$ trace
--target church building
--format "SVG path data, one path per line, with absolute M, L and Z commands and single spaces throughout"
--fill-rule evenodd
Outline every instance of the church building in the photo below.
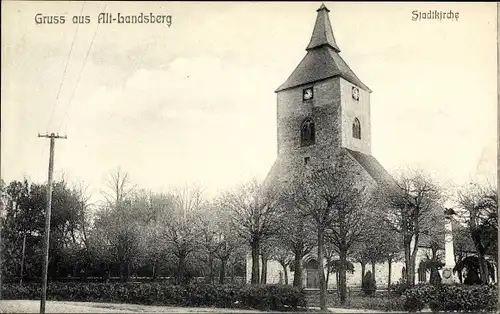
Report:
M 306 48 L 306 55 L 284 83 L 276 89 L 277 97 L 277 158 L 268 175 L 265 182 L 285 182 L 300 167 L 320 167 L 326 164 L 334 165 L 337 158 L 341 155 L 348 158 L 354 170 L 365 185 L 374 187 L 378 185 L 395 182 L 390 175 L 371 153 L 371 114 L 370 98 L 371 90 L 354 72 L 340 55 L 341 51 L 333 33 L 329 17 L 329 10 L 323 3 L 317 11 L 316 20 L 310 41 Z M 303 286 L 307 288 L 318 288 L 317 259 L 314 252 L 303 259 Z M 277 261 L 269 260 L 268 265 L 267 283 L 280 283 L 283 279 L 283 269 Z M 354 263 L 355 272 L 347 275 L 347 286 L 359 286 L 361 282 L 361 265 Z M 377 282 L 382 286 L 387 280 L 388 264 L 381 264 L 376 267 Z M 403 263 L 394 263 L 392 267 L 391 282 L 400 281 L 403 271 Z M 247 257 L 247 281 L 250 281 L 251 259 Z M 335 286 L 335 276 L 331 275 L 328 285 L 329 289 Z M 289 282 L 293 277 L 293 272 L 289 272 Z

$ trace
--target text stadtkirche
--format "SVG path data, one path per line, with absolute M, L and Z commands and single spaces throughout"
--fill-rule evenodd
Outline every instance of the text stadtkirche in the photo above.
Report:
M 172 22 L 172 16 L 165 14 L 158 14 L 150 12 L 146 13 L 128 14 L 119 13 L 119 12 L 117 13 L 100 13 L 93 18 L 88 15 L 75 15 L 71 16 L 65 15 L 50 15 L 41 13 L 35 14 L 34 20 L 37 25 L 48 24 L 64 24 L 68 23 L 77 24 L 88 24 L 94 22 L 101 24 L 151 24 L 171 26 Z

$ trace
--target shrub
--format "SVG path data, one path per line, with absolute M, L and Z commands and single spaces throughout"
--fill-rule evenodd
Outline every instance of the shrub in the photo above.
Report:
M 348 307 L 352 308 L 363 309 L 367 309 L 381 311 L 397 311 L 401 312 L 403 309 L 403 305 L 399 297 L 375 297 L 357 296 L 353 296 L 348 301 Z
M 403 281 L 399 282 L 397 282 L 393 284 L 391 284 L 390 289 L 391 294 L 398 296 L 401 296 L 409 287 L 407 283 Z
M 429 307 L 433 312 L 442 311 L 467 311 L 494 311 L 497 306 L 497 288 L 492 285 L 476 285 L 472 286 L 462 285 L 440 285 L 429 302 Z
M 407 290 L 401 297 L 404 310 L 412 312 L 421 311 L 427 304 L 433 312 L 442 311 L 448 312 L 453 311 L 463 312 L 478 311 L 492 311 L 496 309 L 497 305 L 497 288 L 493 285 L 480 285 L 470 286 L 458 284 L 454 285 L 432 285 L 426 284 L 416 286 Z
M 412 312 L 420 311 L 428 304 L 431 299 L 433 294 L 435 294 L 435 287 L 431 285 L 419 285 L 408 289 L 403 293 L 401 297 L 401 301 L 403 305 L 403 309 L 407 311 Z
M 256 286 L 252 285 L 217 285 L 202 283 L 195 283 L 184 286 L 158 282 L 144 283 L 94 283 L 72 282 L 65 283 L 55 282 L 50 282 L 47 291 L 47 300 L 99 302 L 116 302 L 152 305 L 166 305 L 196 307 L 204 306 L 230 308 L 253 308 L 263 310 L 280 311 L 299 310 L 306 307 L 306 297 L 303 290 L 291 286 L 271 285 Z M 2 296 L 6 299 L 36 299 L 40 297 L 42 285 L 35 283 L 30 284 L 3 284 Z
M 367 271 L 362 280 L 362 289 L 365 295 L 373 295 L 376 290 L 376 282 L 371 272 L 369 271 Z

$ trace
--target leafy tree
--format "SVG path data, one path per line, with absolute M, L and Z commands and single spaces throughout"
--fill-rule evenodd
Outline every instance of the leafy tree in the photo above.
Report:
M 464 258 L 457 263 L 454 268 L 453 271 L 460 274 L 465 268 L 466 272 L 466 277 L 464 281 L 465 284 L 470 285 L 477 284 L 481 284 L 482 280 L 480 276 L 480 262 L 478 256 L 471 255 Z M 494 281 L 494 267 L 490 261 L 486 261 L 486 267 L 489 269 L 490 279 Z
M 46 195 L 46 185 L 32 184 L 26 180 L 22 181 L 12 181 L 5 189 L 5 223 L 2 232 L 6 261 L 6 273 L 9 277 L 28 278 L 38 277 L 41 273 L 42 241 L 45 223 Z M 53 214 L 51 218 L 51 231 L 49 257 L 49 277 L 53 278 L 59 276 L 73 275 L 76 271 L 76 267 L 82 267 L 82 254 L 85 250 L 84 231 L 85 223 L 83 217 L 88 214 L 88 200 L 82 196 L 81 191 L 75 188 L 68 188 L 66 181 L 55 181 L 53 185 Z

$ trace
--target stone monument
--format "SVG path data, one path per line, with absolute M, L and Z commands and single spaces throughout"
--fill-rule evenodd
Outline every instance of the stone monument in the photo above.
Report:
M 452 269 L 455 267 L 455 261 L 453 241 L 452 228 L 452 216 L 454 213 L 453 209 L 446 209 L 445 212 L 445 264 L 442 271 L 442 284 L 452 284 L 456 282 L 456 277 Z

